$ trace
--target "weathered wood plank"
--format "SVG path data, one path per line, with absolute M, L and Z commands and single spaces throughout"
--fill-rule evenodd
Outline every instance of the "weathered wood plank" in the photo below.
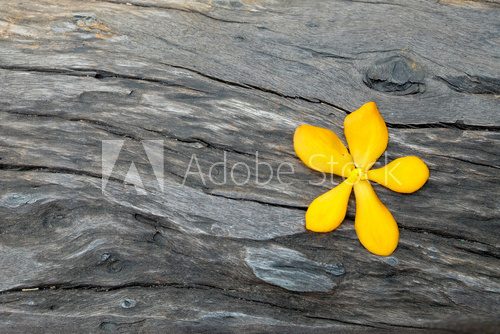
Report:
M 144 75 L 150 73 L 161 76 L 157 69 L 169 64 L 235 84 L 267 90 L 286 96 L 333 104 L 343 109 L 352 110 L 359 106 L 359 101 L 378 100 L 388 122 L 402 124 L 431 124 L 463 122 L 470 125 L 497 126 L 499 121 L 497 96 L 500 88 L 498 59 L 500 52 L 495 41 L 498 12 L 497 7 L 489 8 L 487 3 L 477 8 L 446 5 L 429 1 L 398 2 L 377 4 L 344 1 L 309 4 L 298 1 L 284 4 L 224 2 L 219 4 L 169 1 L 156 3 L 123 0 L 136 6 L 105 2 L 93 3 L 91 7 L 83 2 L 59 1 L 57 6 L 48 6 L 44 2 L 30 3 L 5 2 L 2 12 L 3 35 L 9 37 L 6 42 L 15 44 L 1 49 L 0 58 L 3 65 L 22 67 L 63 68 L 95 68 L 126 74 Z M 412 105 L 402 109 L 402 104 Z
M 498 92 L 499 76 L 498 7 L 488 2 L 462 4 L 424 1 L 373 3 L 340 1 L 310 4 L 302 3 L 241 2 L 113 1 L 97 2 L 59 1 L 27 2 L 1 1 L 0 10 L 0 332 L 82 331 L 141 332 L 293 332 L 428 331 L 495 332 L 498 322 L 500 187 Z M 374 98 L 391 127 L 388 159 L 411 154 L 421 156 L 431 168 L 431 178 L 421 191 L 406 197 L 377 187 L 377 192 L 393 213 L 401 229 L 400 247 L 388 259 L 370 255 L 359 245 L 352 226 L 354 202 L 350 203 L 348 218 L 335 233 L 320 235 L 303 231 L 303 214 L 311 199 L 340 181 L 339 177 L 317 186 L 322 177 L 303 166 L 294 154 L 291 139 L 294 128 L 303 122 L 328 127 L 341 134 L 345 113 Z M 238 161 L 250 165 L 250 181 L 243 186 L 231 182 L 221 185 L 209 181 L 209 168 L 226 155 L 229 168 Z M 103 140 L 126 140 L 105 192 L 101 191 L 101 145 Z M 140 140 L 162 139 L 165 158 L 165 192 L 160 190 Z M 142 197 L 122 182 L 132 161 L 136 164 L 149 195 Z M 184 176 L 194 154 L 198 159 L 205 184 L 200 175 Z M 279 163 L 289 163 L 295 174 L 275 177 Z M 272 166 L 272 172 L 262 164 L 256 184 L 255 158 Z M 235 169 L 235 179 L 242 182 L 247 177 L 245 169 Z

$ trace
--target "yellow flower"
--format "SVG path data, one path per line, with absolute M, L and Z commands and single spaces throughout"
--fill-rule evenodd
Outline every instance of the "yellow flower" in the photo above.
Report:
M 414 156 L 408 156 L 396 159 L 382 168 L 370 169 L 386 149 L 388 142 L 388 132 L 387 127 L 374 102 L 368 102 L 345 118 L 344 123 L 344 131 L 349 151 L 335 133 L 330 130 L 305 124 L 298 127 L 294 135 L 294 146 L 297 156 L 309 167 L 320 172 L 336 174 L 345 178 L 338 186 L 316 198 L 307 209 L 305 220 L 307 229 L 316 232 L 329 232 L 337 228 L 345 218 L 349 198 L 353 187 L 356 200 L 355 231 L 362 245 L 372 253 L 383 256 L 388 256 L 396 249 L 399 238 L 399 232 L 397 224 L 390 212 L 379 199 L 371 185 L 370 181 L 376 182 L 394 191 L 402 193 L 411 193 L 421 188 L 429 178 L 429 169 L 422 160 Z

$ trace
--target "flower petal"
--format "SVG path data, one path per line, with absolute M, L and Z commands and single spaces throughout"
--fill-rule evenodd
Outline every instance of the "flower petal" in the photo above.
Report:
M 310 205 L 306 213 L 306 229 L 316 232 L 329 232 L 337 228 L 345 218 L 349 199 L 352 189 L 352 183 L 346 180 L 329 191 L 316 198 Z
M 399 238 L 399 233 L 397 224 L 389 210 L 384 205 L 380 200 L 374 191 L 370 183 L 363 179 L 354 185 L 354 190 L 356 198 L 356 206 L 355 229 L 361 244 L 368 250 L 376 255 L 387 256 L 393 253 L 397 246 Z
M 353 160 L 357 167 L 367 170 L 374 164 L 387 147 L 388 141 L 388 132 L 387 127 L 374 102 L 369 102 L 347 116 L 344 121 L 344 131 Z
M 408 156 L 399 158 L 381 168 L 371 170 L 367 172 L 368 179 L 376 182 L 394 191 L 402 193 L 411 193 L 416 191 L 422 187 L 429 178 L 429 170 L 426 164 L 419 158 L 415 156 Z
M 298 127 L 295 131 L 294 138 L 294 146 L 297 156 L 309 167 L 315 170 L 327 173 L 331 173 L 347 177 L 354 167 L 351 156 L 345 146 L 335 133 L 327 129 L 304 124 Z

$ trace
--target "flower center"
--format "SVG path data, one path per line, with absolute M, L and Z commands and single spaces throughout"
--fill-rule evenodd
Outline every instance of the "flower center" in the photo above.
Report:
M 367 175 L 365 171 L 364 171 L 360 168 L 356 168 L 352 170 L 347 178 L 347 181 L 353 185 L 357 183 L 361 180 L 365 180 L 367 179 Z

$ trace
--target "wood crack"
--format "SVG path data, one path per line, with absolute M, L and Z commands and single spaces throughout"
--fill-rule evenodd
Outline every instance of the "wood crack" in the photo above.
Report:
M 191 87 L 170 82 L 170 81 L 159 79 L 142 76 L 127 75 L 109 71 L 89 68 L 77 68 L 61 69 L 40 67 L 22 66 L 17 66 L 1 65 L 0 70 L 5 70 L 23 72 L 45 73 L 46 74 L 63 75 L 79 77 L 88 77 L 100 80 L 108 78 L 115 78 L 127 80 L 132 80 L 155 83 L 171 87 L 179 87 L 202 93 L 208 93 L 208 92 Z
M 262 201 L 254 199 L 242 198 L 232 197 L 220 194 L 215 194 L 204 190 L 205 194 L 213 196 L 233 200 L 246 202 L 250 202 L 277 207 L 278 207 L 303 211 L 307 210 L 308 206 L 291 205 L 265 201 Z
M 24 286 L 0 291 L 0 295 L 22 292 L 57 290 L 94 290 L 98 292 L 103 292 L 120 290 L 130 288 L 158 288 L 169 287 L 181 289 L 201 289 L 205 290 L 207 289 L 224 290 L 224 289 L 212 285 L 200 284 L 194 284 L 190 285 L 181 283 L 158 283 L 136 282 L 115 285 L 106 285 L 84 284 L 71 284 L 67 283 L 49 284 L 41 284 L 34 286 Z
M 478 255 L 482 257 L 486 257 L 498 260 L 500 259 L 500 254 L 496 254 L 492 252 L 483 250 L 480 250 L 463 247 L 457 246 L 455 246 L 455 248 L 468 252 L 472 254 Z M 489 276 L 492 278 L 497 279 L 500 277 L 498 276 L 491 276 L 484 273 L 482 273 L 482 275 Z
M 496 169 L 500 169 L 500 166 L 492 165 L 484 163 L 472 161 L 472 160 L 460 158 L 452 156 L 448 156 L 439 154 L 434 154 L 432 155 L 442 157 L 444 158 L 451 159 L 467 163 L 472 164 L 477 166 L 481 166 Z
M 17 164 L 12 164 L 0 163 L 0 170 L 11 171 L 16 171 L 27 172 L 31 171 L 53 173 L 66 174 L 96 178 L 102 179 L 102 175 L 98 173 L 93 173 L 93 172 L 75 169 L 64 167 L 51 167 L 39 165 Z M 111 176 L 107 179 L 117 182 L 124 183 L 124 181 Z
M 449 239 L 453 239 L 459 241 L 466 241 L 472 243 L 476 243 L 484 245 L 490 247 L 495 247 L 491 245 L 478 240 L 457 235 L 440 230 L 436 230 L 425 228 L 420 228 L 408 226 L 400 226 L 402 225 L 398 226 L 402 229 L 405 229 L 413 232 L 420 233 L 430 234 L 441 238 Z
M 379 324 L 389 326 L 395 328 L 402 328 L 413 329 L 429 331 L 438 331 L 443 332 L 443 331 L 447 332 L 456 333 L 456 330 L 448 329 L 449 328 L 435 327 L 416 326 L 408 325 L 394 324 L 383 322 L 376 322 Z
M 177 136 L 173 136 L 172 134 L 161 131 L 138 126 L 140 128 L 146 131 L 152 132 L 170 139 L 184 143 L 189 144 L 197 143 L 201 144 L 207 148 L 217 150 L 221 150 L 229 153 L 233 153 L 242 155 L 254 158 L 256 154 L 253 154 L 243 151 L 235 149 L 229 146 L 211 143 L 203 139 L 195 137 L 186 138 L 182 138 Z
M 479 131 L 500 132 L 500 126 L 476 125 L 466 124 L 461 121 L 452 122 L 423 123 L 408 123 L 406 124 L 385 122 L 389 128 L 402 129 L 419 129 L 438 128 L 453 129 L 471 131 Z
M 4 112 L 9 114 L 23 116 L 34 117 L 53 118 L 62 120 L 70 122 L 81 122 L 89 124 L 92 126 L 97 126 L 97 128 L 104 131 L 116 136 L 132 139 L 138 141 L 142 140 L 141 139 L 133 135 L 121 130 L 114 126 L 107 123 L 101 121 L 83 118 L 68 117 L 64 117 L 59 115 L 53 114 L 43 114 L 28 112 L 24 112 L 13 110 L 0 110 L 0 112 Z
M 368 328 L 385 329 L 385 327 L 376 326 L 372 324 L 364 323 L 359 323 L 351 321 L 336 319 L 337 318 L 319 316 L 309 315 L 304 315 L 304 317 L 310 319 L 323 320 L 330 321 L 347 325 L 352 326 L 352 325 L 362 327 Z
M 403 5 L 399 3 L 380 1 L 375 1 L 377 2 L 362 0 L 349 0 L 349 2 L 357 3 L 372 4 L 377 5 L 375 4 L 382 5 L 398 6 L 400 7 L 411 8 Z
M 349 115 L 350 111 L 332 103 L 319 99 L 300 96 L 295 96 L 287 95 L 277 91 L 247 83 L 240 83 L 219 78 L 184 66 L 170 64 L 161 62 L 162 65 L 169 66 L 174 68 L 181 69 L 197 74 L 205 78 L 224 84 L 231 86 L 236 87 L 247 89 L 252 89 L 271 94 L 278 96 L 282 98 L 298 100 L 304 101 L 310 103 L 320 104 L 324 104 L 330 106 Z
M 294 47 L 307 52 L 310 52 L 313 56 L 327 58 L 331 58 L 345 60 L 354 60 L 354 58 L 346 56 L 339 55 L 328 52 L 315 50 L 311 48 L 299 46 L 295 45 Z
M 162 84 L 174 87 L 181 87 L 193 90 L 198 92 L 207 93 L 188 86 L 173 84 L 165 80 L 121 74 L 103 70 L 79 68 L 67 69 L 54 69 L 39 67 L 13 66 L 8 66 L 2 65 L 0 69 L 16 71 L 47 73 L 85 77 L 93 77 L 97 79 L 101 79 L 111 77 L 122 79 L 143 81 Z M 310 103 L 327 105 L 348 115 L 351 111 L 330 102 L 319 99 L 300 96 L 292 96 L 284 94 L 280 92 L 246 83 L 239 83 L 215 77 L 187 67 L 160 62 L 160 64 L 174 68 L 181 69 L 197 74 L 205 78 L 224 84 L 245 89 L 252 89 L 266 93 L 272 94 L 282 98 L 299 100 Z M 472 131 L 481 131 L 500 132 L 500 126 L 477 125 L 467 124 L 459 120 L 452 122 L 423 123 L 399 123 L 385 122 L 389 128 L 402 129 L 445 128 Z
M 465 75 L 457 76 L 450 76 L 446 77 L 442 76 L 436 76 L 437 79 L 445 83 L 453 90 L 460 93 L 473 94 L 478 94 L 491 95 L 495 96 L 500 94 L 500 79 L 491 77 L 482 76 L 474 75 L 470 75 L 466 73 Z

